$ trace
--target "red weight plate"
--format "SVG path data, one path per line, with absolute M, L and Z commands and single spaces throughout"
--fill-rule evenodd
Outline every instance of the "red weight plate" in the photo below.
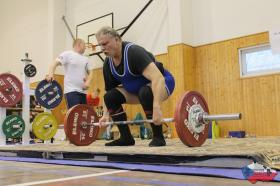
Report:
M 22 84 L 19 79 L 15 76 L 11 74 L 7 73 L 2 73 L 4 74 L 0 74 L 0 107 L 8 107 L 16 105 L 22 98 L 23 91 L 22 88 Z
M 68 133 L 67 126 L 67 119 L 70 112 L 71 114 L 71 109 L 72 111 L 73 107 L 71 108 L 67 111 L 65 116 L 64 119 L 63 124 L 64 122 L 64 126 L 63 129 L 64 127 L 64 131 L 66 135 L 67 136 L 68 136 L 67 131 Z
M 209 125 L 205 124 L 203 129 L 202 131 L 198 133 L 193 130 L 191 124 L 190 126 L 189 113 L 190 108 L 194 108 L 191 106 L 195 106 L 201 109 L 205 112 L 209 113 L 209 111 L 207 103 L 201 94 L 195 91 L 187 91 L 177 103 L 174 116 L 175 122 L 175 127 L 178 135 L 181 141 L 186 145 L 192 147 L 196 147 L 200 146 L 204 143 L 208 136 L 208 129 Z
M 80 104 L 73 107 L 68 111 L 64 120 L 64 129 L 67 136 L 70 142 L 78 146 L 85 146 L 90 144 L 95 141 L 99 131 L 99 127 L 96 127 L 92 125 L 86 125 L 86 129 L 81 126 L 84 124 L 88 124 L 98 122 L 98 117 L 92 107 L 91 107 L 87 105 Z

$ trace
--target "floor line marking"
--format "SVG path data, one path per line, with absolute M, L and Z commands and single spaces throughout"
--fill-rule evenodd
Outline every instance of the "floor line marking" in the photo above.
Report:
M 30 182 L 18 184 L 7 185 L 10 186 L 28 186 L 32 185 L 43 184 L 57 182 L 73 180 L 77 179 L 81 179 L 85 178 L 101 176 L 113 174 L 127 172 L 130 170 L 116 170 L 118 171 L 114 171 L 99 173 L 97 173 L 85 175 L 76 176 L 72 177 L 68 177 L 64 178 L 54 179 L 39 181 Z

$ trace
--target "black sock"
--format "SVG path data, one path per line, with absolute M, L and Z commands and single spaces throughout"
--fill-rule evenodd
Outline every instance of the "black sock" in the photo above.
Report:
M 162 130 L 162 125 L 156 125 L 153 123 L 150 124 L 153 132 L 153 138 L 164 138 Z
M 153 135 L 152 141 L 149 144 L 150 147 L 152 147 L 165 146 L 166 144 L 163 134 L 162 129 L 162 125 L 156 125 L 153 123 L 150 124 L 152 129 Z M 153 117 L 148 115 L 150 114 L 146 114 L 146 117 L 152 118 Z
M 133 138 L 132 138 L 129 140 L 121 138 L 107 143 L 106 142 L 105 146 L 130 146 L 135 145 L 135 142 Z
M 152 114 L 153 108 L 153 94 L 152 90 L 150 86 L 144 86 L 139 90 L 138 95 L 139 100 L 145 112 L 147 120 L 148 119 L 152 119 L 153 112 Z M 162 130 L 162 125 L 156 125 L 152 123 L 151 122 L 151 126 L 153 134 L 153 138 L 149 145 L 150 146 L 164 146 L 166 145 Z
M 163 133 L 162 130 L 162 125 L 155 125 L 154 123 L 150 123 L 150 125 L 152 129 L 153 134 L 153 138 L 159 138 L 164 139 Z M 152 119 L 152 113 L 148 112 L 146 112 L 146 118 L 148 119 Z
M 120 133 L 120 138 L 123 139 L 129 139 L 133 138 L 131 134 L 129 126 L 125 124 L 126 125 L 122 124 L 121 125 L 117 125 L 118 128 Z M 123 112 L 123 109 L 120 114 L 116 114 L 112 116 L 111 117 L 113 121 L 125 121 L 127 120 L 127 116 L 125 112 Z
M 130 130 L 128 125 L 124 125 L 120 124 L 122 125 L 117 125 L 118 128 L 120 133 L 120 139 L 115 140 L 111 142 L 105 144 L 105 146 L 130 146 L 135 144 L 135 142 L 132 135 L 131 134 Z M 126 121 L 127 119 L 126 113 L 119 113 L 121 114 L 116 114 L 112 116 L 113 121 Z
M 165 146 L 166 144 L 165 139 L 163 138 L 153 138 L 151 142 L 149 144 L 150 147 L 154 147 Z

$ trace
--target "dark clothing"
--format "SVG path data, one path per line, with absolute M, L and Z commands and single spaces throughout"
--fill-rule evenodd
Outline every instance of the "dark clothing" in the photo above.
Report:
M 79 92 L 68 92 L 70 93 L 66 93 L 65 96 L 66 104 L 68 109 L 69 109 L 78 104 L 87 104 L 86 96 L 87 95 Z
M 125 121 L 127 120 L 127 116 L 123 109 L 122 104 L 126 102 L 126 100 L 123 94 L 116 89 L 112 89 L 108 91 L 107 91 L 104 96 L 104 102 L 113 121 Z M 112 142 L 106 143 L 105 146 L 128 146 L 136 144 L 132 136 L 128 125 L 117 125 L 118 128 L 120 133 L 120 139 Z
M 154 56 L 143 48 L 139 46 L 132 43 L 124 42 L 122 44 L 122 58 L 120 64 L 117 66 L 115 66 L 111 57 L 107 57 L 104 62 L 103 71 L 105 84 L 105 88 L 106 92 L 104 96 L 104 101 L 113 121 L 123 121 L 127 119 L 125 112 L 123 111 L 122 104 L 126 102 L 125 97 L 115 88 L 122 85 L 125 90 L 133 94 L 137 95 L 142 106 L 145 112 L 148 119 L 152 119 L 153 111 L 153 93 L 151 87 L 147 85 L 151 82 L 142 75 L 144 71 L 150 63 L 155 63 L 159 70 L 165 78 L 165 87 L 169 96 L 174 91 L 175 82 L 173 76 L 166 70 L 164 68 L 162 64 L 158 62 L 155 62 Z M 130 132 L 128 125 L 117 125 L 120 132 L 120 139 L 114 141 L 106 144 L 106 146 L 128 146 L 136 144 Z M 153 131 L 153 139 L 149 145 L 150 146 L 162 146 L 166 145 L 162 132 L 162 126 L 157 126 L 152 123 L 151 122 L 151 126 Z
M 118 86 L 122 84 L 124 88 L 130 93 L 137 94 L 141 87 L 150 83 L 150 81 L 145 78 L 142 74 L 145 69 L 150 63 L 154 62 L 158 68 L 165 78 L 168 91 L 171 94 L 174 88 L 174 80 L 171 74 L 166 70 L 164 68 L 162 64 L 158 62 L 155 62 L 154 56 L 143 48 L 139 46 L 132 43 L 123 42 L 122 47 L 122 56 L 121 63 L 117 66 L 114 65 L 112 58 L 108 57 L 105 61 L 104 65 L 103 70 L 105 85 L 105 90 L 107 91 Z
M 104 102 L 110 115 L 119 114 L 117 113 L 123 112 L 122 103 L 123 105 L 126 101 L 125 97 L 124 96 L 119 90 L 115 89 L 112 89 L 108 91 L 104 94 Z

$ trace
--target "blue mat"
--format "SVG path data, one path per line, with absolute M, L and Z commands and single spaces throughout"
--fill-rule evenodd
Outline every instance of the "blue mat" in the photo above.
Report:
M 220 177 L 237 179 L 241 180 L 245 180 L 243 175 L 241 169 L 217 168 L 202 167 L 186 166 L 179 166 L 157 165 L 138 164 L 124 163 L 100 162 L 89 161 L 57 160 L 48 159 L 34 158 L 10 157 L 1 157 L 0 155 L 0 160 L 5 161 L 29 162 L 32 163 L 43 163 L 47 164 L 66 165 L 75 166 L 92 167 L 113 168 L 120 169 L 140 171 L 147 171 L 163 173 L 182 174 L 190 175 L 205 176 Z M 278 171 L 278 174 L 273 181 L 277 181 L 280 182 L 280 171 Z

